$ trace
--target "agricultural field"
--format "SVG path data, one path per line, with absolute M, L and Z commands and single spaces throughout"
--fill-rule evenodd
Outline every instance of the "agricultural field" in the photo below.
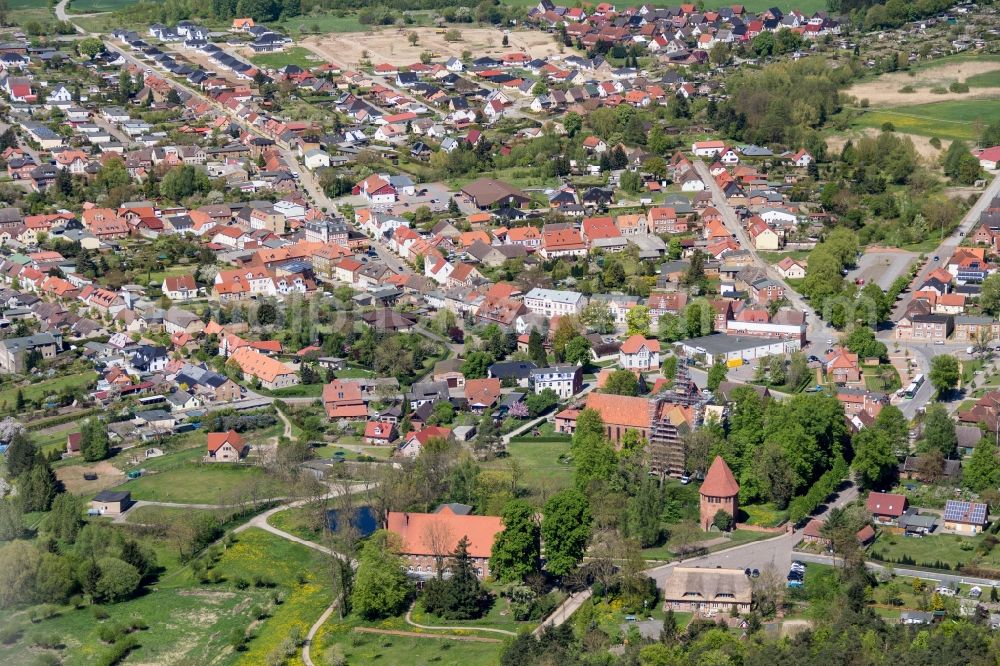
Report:
M 864 80 L 850 87 L 845 92 L 859 100 L 867 100 L 870 107 L 889 108 L 924 104 L 930 99 L 941 101 L 953 101 L 984 98 L 1000 98 L 1000 79 L 996 78 L 1000 70 L 1000 57 L 985 55 L 959 55 L 917 65 L 910 70 L 884 74 Z M 969 92 L 950 92 L 949 87 L 954 83 L 967 83 L 971 88 Z M 999 81 L 994 85 L 987 85 L 993 81 Z
M 869 110 L 858 117 L 855 126 L 878 129 L 889 123 L 898 132 L 927 137 L 975 142 L 985 126 L 1000 119 L 1000 104 L 995 101 L 973 99 L 945 101 L 909 106 L 890 107 Z
M 8 18 L 9 22 L 21 26 L 30 21 L 40 21 L 55 20 L 55 15 L 51 8 L 47 3 L 36 0 L 7 0 L 8 12 Z
M 72 0 L 68 9 L 69 13 L 87 14 L 94 13 L 116 11 L 128 6 L 135 4 L 139 0 Z

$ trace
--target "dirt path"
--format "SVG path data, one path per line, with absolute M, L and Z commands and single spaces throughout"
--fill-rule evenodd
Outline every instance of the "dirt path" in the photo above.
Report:
M 336 599 L 323 613 L 320 617 L 310 628 L 303 644 L 302 653 L 302 657 L 303 661 L 306 666 L 314 666 L 310 653 L 312 641 L 319 629 L 329 618 L 338 605 Z
M 482 631 L 510 636 L 517 636 L 515 632 L 501 629 L 485 627 L 463 626 L 431 626 L 419 624 L 412 620 L 411 615 L 414 606 L 411 605 L 406 614 L 405 621 L 410 625 L 418 628 L 432 630 L 463 631 L 467 630 L 476 631 Z
M 354 627 L 353 631 L 359 633 L 366 633 L 432 639 L 442 639 L 469 642 L 498 643 L 504 642 L 502 640 L 477 636 L 464 636 L 441 634 L 430 634 L 397 630 L 380 629 L 368 627 Z

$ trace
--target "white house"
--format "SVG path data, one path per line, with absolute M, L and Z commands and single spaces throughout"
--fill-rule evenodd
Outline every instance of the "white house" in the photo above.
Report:
M 180 276 L 171 276 L 165 277 L 161 288 L 164 295 L 172 301 L 185 301 L 197 298 L 198 294 L 198 288 L 192 275 L 182 275 Z
M 619 351 L 619 364 L 622 369 L 653 370 L 658 369 L 660 365 L 660 342 L 655 339 L 647 339 L 643 336 L 636 334 L 628 338 L 622 345 Z
M 564 290 L 555 290 L 539 288 L 532 288 L 524 297 L 523 302 L 529 311 L 548 317 L 579 314 L 587 304 L 587 298 L 582 293 Z
M 724 151 L 726 147 L 724 141 L 716 140 L 711 141 L 706 141 L 696 142 L 692 144 L 692 151 L 696 156 L 703 157 L 710 157 L 715 155 Z
M 698 175 L 692 170 L 682 179 L 681 188 L 682 192 L 700 192 L 706 190 L 706 185 Z
M 321 149 L 314 148 L 307 151 L 306 152 L 303 159 L 306 168 L 313 170 L 330 166 L 330 155 Z
M 561 365 L 552 367 L 534 369 L 530 370 L 530 381 L 534 388 L 534 393 L 539 394 L 546 389 L 552 389 L 561 400 L 569 399 L 582 389 L 582 366 L 570 365 Z

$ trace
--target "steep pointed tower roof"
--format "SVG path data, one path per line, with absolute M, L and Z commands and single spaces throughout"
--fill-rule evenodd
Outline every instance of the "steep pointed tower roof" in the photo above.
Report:
M 738 495 L 740 488 L 731 470 L 721 456 L 716 456 L 706 475 L 705 479 L 699 491 L 702 496 L 719 497 L 734 497 Z

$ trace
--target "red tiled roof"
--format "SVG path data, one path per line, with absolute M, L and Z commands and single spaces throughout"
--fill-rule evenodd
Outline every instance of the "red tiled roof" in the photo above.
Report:
M 242 437 L 235 430 L 230 430 L 226 432 L 208 433 L 207 438 L 207 448 L 208 452 L 213 453 L 217 452 L 227 441 L 235 449 L 240 450 L 244 447 L 245 443 Z
M 868 496 L 866 507 L 869 512 L 875 515 L 879 515 L 895 517 L 901 516 L 905 510 L 907 501 L 905 496 L 899 494 L 872 492 Z
M 453 551 L 463 536 L 468 538 L 470 556 L 478 558 L 486 558 L 490 557 L 496 535 L 504 529 L 500 517 L 467 515 L 461 516 L 455 514 L 446 506 L 441 512 L 432 514 L 420 513 L 388 512 L 387 529 L 400 536 L 402 541 L 402 550 L 403 554 L 426 555 L 435 555 L 441 552 L 442 544 L 431 544 L 431 534 L 435 541 L 442 533 L 447 535 L 447 540 L 442 549 L 447 552 Z
M 716 456 L 699 491 L 701 495 L 713 497 L 730 497 L 738 495 L 740 488 L 731 470 L 721 456 Z

